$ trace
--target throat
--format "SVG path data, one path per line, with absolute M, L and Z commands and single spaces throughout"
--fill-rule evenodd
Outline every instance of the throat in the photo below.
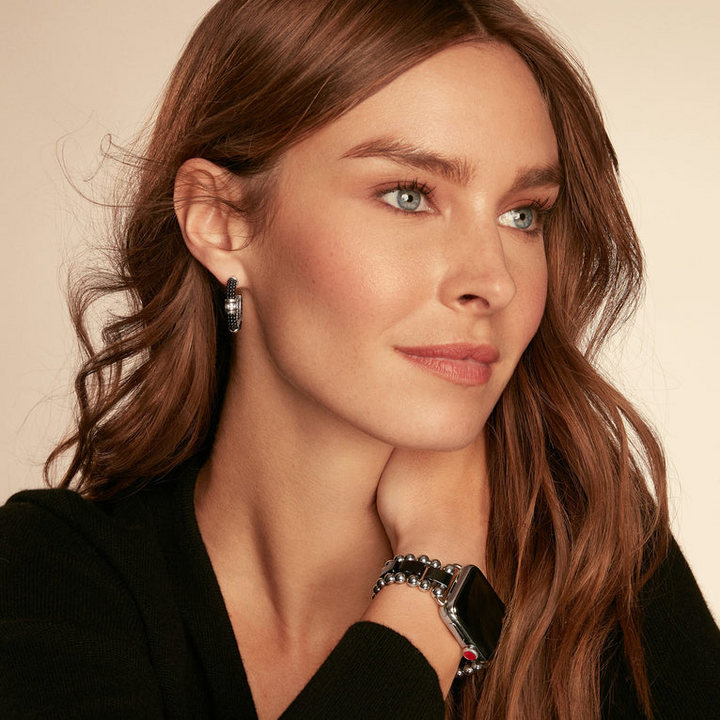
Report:
M 344 631 L 337 636 L 302 644 L 295 642 L 287 643 L 272 632 L 252 634 L 250 638 L 247 633 L 241 631 L 236 634 L 238 646 L 255 707 L 259 720 L 275 720 L 286 710 L 315 674 L 340 640 Z
M 372 581 L 358 592 L 334 581 L 331 572 L 314 576 L 315 588 L 322 587 L 323 602 L 316 607 L 303 606 L 303 620 L 299 616 L 294 622 L 278 615 L 272 606 L 249 593 L 234 592 L 220 584 L 259 720 L 273 720 L 281 715 L 299 694 L 334 649 L 350 626 L 361 618 L 369 604 Z M 302 600 L 304 578 L 299 578 L 296 600 Z

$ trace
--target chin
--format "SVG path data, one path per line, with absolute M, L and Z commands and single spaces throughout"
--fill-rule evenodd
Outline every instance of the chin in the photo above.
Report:
M 465 416 L 461 419 L 456 416 L 446 417 L 415 417 L 412 423 L 385 433 L 378 433 L 376 437 L 382 435 L 381 439 L 392 446 L 415 450 L 445 452 L 450 452 L 462 449 L 473 443 L 482 432 L 489 413 L 472 417 Z

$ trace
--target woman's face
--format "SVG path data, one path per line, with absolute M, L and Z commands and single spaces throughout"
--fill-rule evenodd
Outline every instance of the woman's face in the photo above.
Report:
M 333 418 L 392 445 L 445 451 L 465 446 L 476 439 L 526 347 L 536 331 L 544 309 L 547 276 L 542 231 L 543 214 L 556 201 L 559 177 L 556 139 L 542 96 L 528 68 L 511 49 L 495 43 L 453 47 L 414 67 L 360 105 L 289 150 L 280 164 L 271 223 L 261 238 L 244 249 L 248 282 L 242 343 L 256 346 L 240 356 L 267 364 L 285 395 L 284 403 L 312 404 Z

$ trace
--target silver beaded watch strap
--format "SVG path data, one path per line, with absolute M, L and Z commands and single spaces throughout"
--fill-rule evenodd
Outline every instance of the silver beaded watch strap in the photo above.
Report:
M 422 555 L 417 558 L 412 554 L 398 555 L 387 561 L 373 590 L 373 598 L 385 585 L 394 583 L 401 584 L 406 583 L 412 587 L 417 587 L 422 591 L 429 591 L 440 606 L 444 604 L 447 591 L 454 575 L 460 566 L 455 564 L 443 566 L 438 559 L 430 560 L 428 556 Z
M 455 564 L 444 565 L 437 559 L 431 560 L 426 554 L 416 558 L 412 553 L 406 555 L 397 555 L 386 562 L 373 589 L 373 599 L 386 585 L 405 584 L 410 587 L 415 587 L 424 592 L 429 592 L 441 608 L 445 606 L 449 592 L 462 566 Z M 456 673 L 458 677 L 472 674 L 482 669 L 487 665 L 487 660 L 482 660 L 476 646 L 463 644 L 463 658 Z

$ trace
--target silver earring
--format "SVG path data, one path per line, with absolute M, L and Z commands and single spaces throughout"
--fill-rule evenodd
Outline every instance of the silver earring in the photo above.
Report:
M 234 276 L 228 279 L 226 287 L 225 311 L 230 332 L 237 333 L 242 324 L 242 298 L 241 294 L 236 294 L 237 280 Z

